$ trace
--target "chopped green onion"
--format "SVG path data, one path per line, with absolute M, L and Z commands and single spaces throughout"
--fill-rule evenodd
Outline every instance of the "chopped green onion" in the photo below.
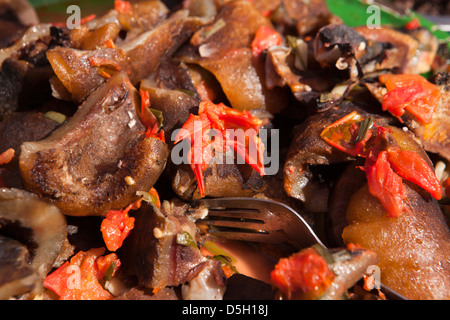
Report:
M 365 139 L 366 135 L 367 135 L 367 131 L 371 129 L 373 125 L 374 121 L 373 117 L 371 116 L 368 117 L 360 122 L 360 126 L 358 132 L 358 133 L 355 139 L 355 143 L 359 142 Z
M 233 273 L 237 274 L 239 273 L 235 266 L 232 264 L 232 260 L 229 256 L 219 255 L 214 255 L 212 258 L 212 259 L 220 261 L 221 265 L 224 266 L 224 265 L 229 266 Z
M 178 88 L 174 90 L 179 91 L 189 95 L 189 96 L 193 97 L 197 94 L 194 92 L 189 90 Z
M 111 280 L 117 263 L 117 261 L 113 261 L 108 268 L 105 273 L 103 277 L 103 280 L 106 282 Z
M 159 110 L 151 108 L 148 109 L 154 114 L 158 121 L 159 125 L 159 130 L 162 127 L 164 118 L 163 117 L 163 112 Z
M 297 59 L 295 61 L 295 66 L 300 70 L 306 70 L 307 68 L 308 61 L 307 60 L 308 48 L 306 42 L 293 36 L 288 35 L 286 39 L 290 47 L 293 51 Z
M 236 263 L 236 259 L 229 254 L 229 253 L 224 250 L 214 242 L 209 240 L 202 242 L 203 247 L 204 247 L 210 252 L 214 255 L 221 256 L 226 256 L 230 258 L 232 263 Z
M 176 236 L 176 243 L 180 245 L 187 246 L 191 246 L 195 248 L 197 248 L 197 246 L 191 235 L 188 232 L 184 231 L 183 232 L 177 233 Z
M 61 124 L 66 120 L 66 116 L 64 114 L 54 111 L 49 111 L 44 114 L 45 117 L 58 123 Z
M 204 29 L 201 34 L 201 38 L 206 39 L 208 38 L 221 29 L 226 25 L 225 21 L 221 18 L 220 19 L 216 21 L 213 25 Z
M 158 201 L 158 199 L 154 196 L 149 193 L 150 192 L 142 191 L 138 191 L 137 190 L 136 195 L 143 197 L 141 198 L 148 203 L 152 203 L 153 205 L 157 205 Z

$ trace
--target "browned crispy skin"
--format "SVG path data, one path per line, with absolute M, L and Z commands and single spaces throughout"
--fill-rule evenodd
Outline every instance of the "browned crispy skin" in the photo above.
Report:
M 122 43 L 116 48 L 102 48 L 94 50 L 80 50 L 69 48 L 57 47 L 47 51 L 47 57 L 56 75 L 71 95 L 74 101 L 81 102 L 94 90 L 107 79 L 101 71 L 111 74 L 121 69 L 127 72 L 132 83 L 136 84 L 156 70 L 161 59 L 172 55 L 176 49 L 189 38 L 196 29 L 200 27 L 201 21 L 187 16 L 187 12 L 179 11 L 158 26 Z M 95 59 L 106 61 L 105 65 L 96 65 Z
M 220 84 L 231 106 L 239 110 L 264 109 L 275 114 L 285 107 L 284 91 L 274 90 L 268 90 L 264 84 L 264 60 L 255 58 L 252 54 L 250 47 L 257 30 L 261 26 L 273 27 L 270 21 L 254 8 L 249 1 L 231 1 L 222 6 L 212 23 L 200 29 L 192 36 L 190 43 L 193 47 L 179 53 L 185 62 L 199 65 L 213 74 Z M 222 27 L 209 36 L 204 36 L 219 23 L 223 23 Z
M 163 171 L 169 151 L 165 143 L 155 138 L 144 138 L 145 128 L 139 119 L 136 110 L 139 105 L 138 94 L 124 73 L 118 73 L 90 96 L 71 119 L 47 138 L 38 142 L 28 142 L 23 144 L 20 159 L 20 166 L 22 178 L 27 189 L 53 202 L 60 207 L 65 214 L 78 216 L 93 215 L 105 215 L 109 209 L 122 209 L 137 198 L 136 191 L 148 191 L 153 185 Z
M 404 213 L 398 218 L 387 217 L 387 213 L 378 200 L 369 194 L 367 184 L 351 197 L 347 212 L 347 219 L 350 225 L 343 230 L 343 239 L 345 243 L 357 243 L 376 252 L 379 258 L 378 266 L 381 270 L 381 282 L 410 299 L 450 299 L 450 292 L 448 285 L 450 278 L 450 267 L 448 258 L 450 254 L 450 232 L 437 202 L 424 192 L 414 187 L 407 186 L 408 205 L 411 209 L 411 213 Z

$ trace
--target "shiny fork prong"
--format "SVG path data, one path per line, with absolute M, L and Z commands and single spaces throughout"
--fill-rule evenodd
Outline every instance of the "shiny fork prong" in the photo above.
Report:
M 218 217 L 231 218 L 229 219 L 235 218 L 239 218 L 251 220 L 258 220 L 263 222 L 264 224 L 263 217 L 260 211 L 255 209 L 250 210 L 248 209 L 223 209 L 209 208 L 208 211 L 208 217 Z
M 254 230 L 237 229 L 231 228 L 212 228 L 209 232 L 212 236 L 229 240 L 237 240 L 242 241 L 257 242 L 268 243 L 273 242 L 273 238 L 265 231 L 258 232 Z
M 219 209 L 241 210 L 245 209 L 246 210 L 252 210 L 259 211 L 259 208 L 252 202 L 243 201 L 242 202 L 243 198 L 213 198 L 209 199 L 201 199 L 192 201 L 193 205 L 202 205 L 210 209 L 214 209 L 221 210 Z
M 264 221 L 260 220 L 224 217 L 208 216 L 208 219 L 202 219 L 197 221 L 197 224 L 218 227 L 223 227 L 234 228 L 241 231 L 248 230 L 248 232 L 256 231 L 257 232 L 263 231 L 264 227 Z

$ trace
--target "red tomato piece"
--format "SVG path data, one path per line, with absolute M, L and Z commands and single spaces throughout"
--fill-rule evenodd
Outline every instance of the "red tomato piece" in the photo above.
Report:
M 102 280 L 105 273 L 114 261 L 115 263 L 114 269 L 112 275 L 116 272 L 120 265 L 120 261 L 114 253 L 100 259 L 98 258 L 105 253 L 105 248 L 95 248 L 86 252 L 80 251 L 70 259 L 70 262 L 66 261 L 62 266 L 47 276 L 44 282 L 44 286 L 58 295 L 60 300 L 109 300 L 113 298 L 112 294 L 103 288 L 99 281 Z
M 282 38 L 280 34 L 274 30 L 266 26 L 259 27 L 251 44 L 252 52 L 255 56 L 259 56 L 262 51 L 272 46 L 282 45 Z
M 379 199 L 385 209 L 387 210 L 390 217 L 397 217 L 402 214 L 403 210 L 407 210 L 404 200 L 406 199 L 406 190 L 402 182 L 402 178 L 393 171 L 389 162 L 388 161 L 388 156 L 386 151 L 381 151 L 376 158 L 376 161 L 373 161 L 372 157 L 367 157 L 364 168 L 366 175 L 370 194 Z
M 284 296 L 288 299 L 314 299 L 320 297 L 331 284 L 334 281 L 335 275 L 328 265 L 323 257 L 313 248 L 307 248 L 287 258 L 281 258 L 270 275 L 272 284 L 277 287 Z
M 434 171 L 423 158 L 416 153 L 411 151 L 401 150 L 397 148 L 395 149 L 388 149 L 387 153 L 388 155 L 388 160 L 393 169 L 402 177 L 418 185 L 430 193 L 437 200 L 441 199 L 442 195 L 442 189 L 439 181 L 436 176 Z

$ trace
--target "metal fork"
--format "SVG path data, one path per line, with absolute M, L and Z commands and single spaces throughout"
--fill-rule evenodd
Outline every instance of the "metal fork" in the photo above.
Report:
M 233 240 L 241 240 L 254 242 L 277 243 L 286 242 L 299 248 L 304 248 L 318 243 L 324 245 L 306 221 L 294 210 L 282 203 L 270 200 L 257 198 L 213 198 L 211 199 L 203 199 L 195 201 L 193 205 L 208 207 L 208 216 L 204 219 L 198 220 L 197 223 L 205 225 L 212 226 L 208 233 L 215 236 Z
M 206 225 L 211 227 L 209 233 L 214 236 L 232 240 L 240 240 L 253 242 L 274 243 L 288 243 L 299 249 L 307 248 L 315 244 L 319 244 L 326 248 L 326 247 L 301 215 L 291 208 L 283 203 L 267 199 L 253 198 L 212 198 L 210 199 L 202 199 L 193 201 L 192 204 L 197 207 L 202 206 L 208 208 L 208 214 L 206 218 L 197 220 L 198 224 Z M 406 300 L 408 299 L 381 283 L 381 289 L 389 300 Z

